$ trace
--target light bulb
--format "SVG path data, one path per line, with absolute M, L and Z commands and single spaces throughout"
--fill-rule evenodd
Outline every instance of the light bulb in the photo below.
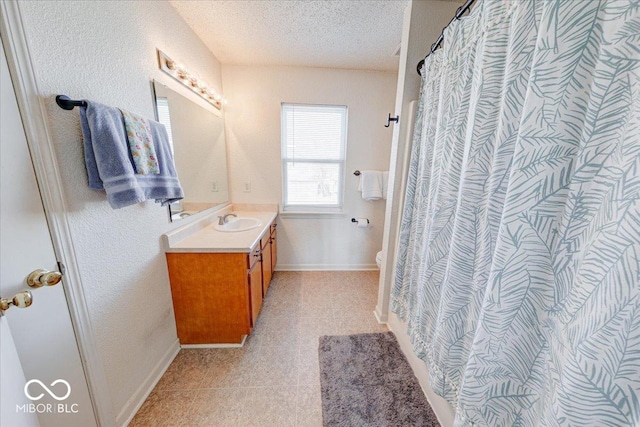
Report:
M 176 67 L 176 71 L 177 75 L 180 79 L 186 80 L 189 76 L 189 74 L 186 69 L 186 67 L 182 64 L 177 63 L 175 67 Z

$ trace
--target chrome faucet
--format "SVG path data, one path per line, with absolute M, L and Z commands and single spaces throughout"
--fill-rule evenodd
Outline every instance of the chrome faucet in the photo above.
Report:
M 219 216 L 219 225 L 224 225 L 229 220 L 227 220 L 229 216 L 237 217 L 237 215 L 232 213 L 229 213 L 223 216 Z

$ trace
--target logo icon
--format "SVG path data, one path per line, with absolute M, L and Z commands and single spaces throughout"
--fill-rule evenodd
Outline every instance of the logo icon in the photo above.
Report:
M 24 391 L 26 397 L 33 401 L 41 400 L 46 394 L 42 393 L 36 396 L 32 396 L 28 390 L 30 385 L 34 383 L 38 384 L 54 399 L 60 401 L 67 399 L 71 393 L 71 389 L 70 384 L 66 381 L 62 379 L 58 379 L 54 381 L 50 384 L 50 387 L 54 387 L 56 385 L 61 383 L 65 385 L 67 388 L 66 394 L 59 396 L 50 389 L 41 381 L 37 379 L 32 379 L 25 384 Z

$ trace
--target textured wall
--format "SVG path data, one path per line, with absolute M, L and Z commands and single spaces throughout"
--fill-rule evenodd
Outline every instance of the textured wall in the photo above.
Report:
M 375 72 L 313 68 L 285 67 L 229 66 L 223 65 L 224 96 L 230 101 L 226 107 L 226 116 L 231 200 L 236 203 L 281 203 L 282 193 L 280 110 L 282 102 L 348 105 L 348 125 L 344 216 L 327 218 L 301 218 L 281 217 L 278 238 L 278 268 L 350 268 L 375 267 L 375 255 L 381 249 L 385 201 L 364 202 L 357 190 L 359 179 L 352 174 L 355 169 L 388 170 L 392 128 L 385 128 L 387 114 L 393 111 L 397 74 L 388 72 Z M 353 217 L 367 217 L 372 221 L 369 229 L 358 228 L 349 220 Z M 253 191 L 246 193 L 243 189 L 244 181 L 251 181 Z
M 70 224 L 87 301 L 109 384 L 116 416 L 176 340 L 176 334 L 166 264 L 159 236 L 173 227 L 168 221 L 167 210 L 151 201 L 118 210 L 109 208 L 103 193 L 89 190 L 83 161 L 82 140 L 77 111 L 63 111 L 54 105 L 54 94 L 63 93 L 73 98 L 85 98 L 120 107 L 148 117 L 154 117 L 150 79 L 156 79 L 202 102 L 158 70 L 155 48 L 159 48 L 175 59 L 186 64 L 217 90 L 221 89 L 219 62 L 186 25 L 169 4 L 161 1 L 86 1 L 20 2 L 39 90 L 47 102 L 50 128 L 62 177 Z

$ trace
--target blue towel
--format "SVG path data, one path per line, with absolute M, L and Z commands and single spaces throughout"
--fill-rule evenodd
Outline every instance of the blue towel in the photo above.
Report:
M 87 107 L 80 107 L 81 124 L 84 138 L 85 159 L 90 189 L 106 191 L 108 201 L 112 208 L 117 209 L 151 199 L 164 205 L 183 198 L 183 193 L 175 169 L 166 131 L 160 123 L 149 120 L 161 174 L 155 175 L 136 175 L 128 145 L 123 117 L 119 109 L 110 107 L 95 102 L 87 101 Z
M 152 199 L 163 206 L 185 198 L 177 174 L 167 132 L 164 125 L 153 120 L 148 120 L 150 127 L 157 157 L 160 169 L 160 173 L 156 175 L 136 175 L 139 184 L 143 189 L 147 198 Z

